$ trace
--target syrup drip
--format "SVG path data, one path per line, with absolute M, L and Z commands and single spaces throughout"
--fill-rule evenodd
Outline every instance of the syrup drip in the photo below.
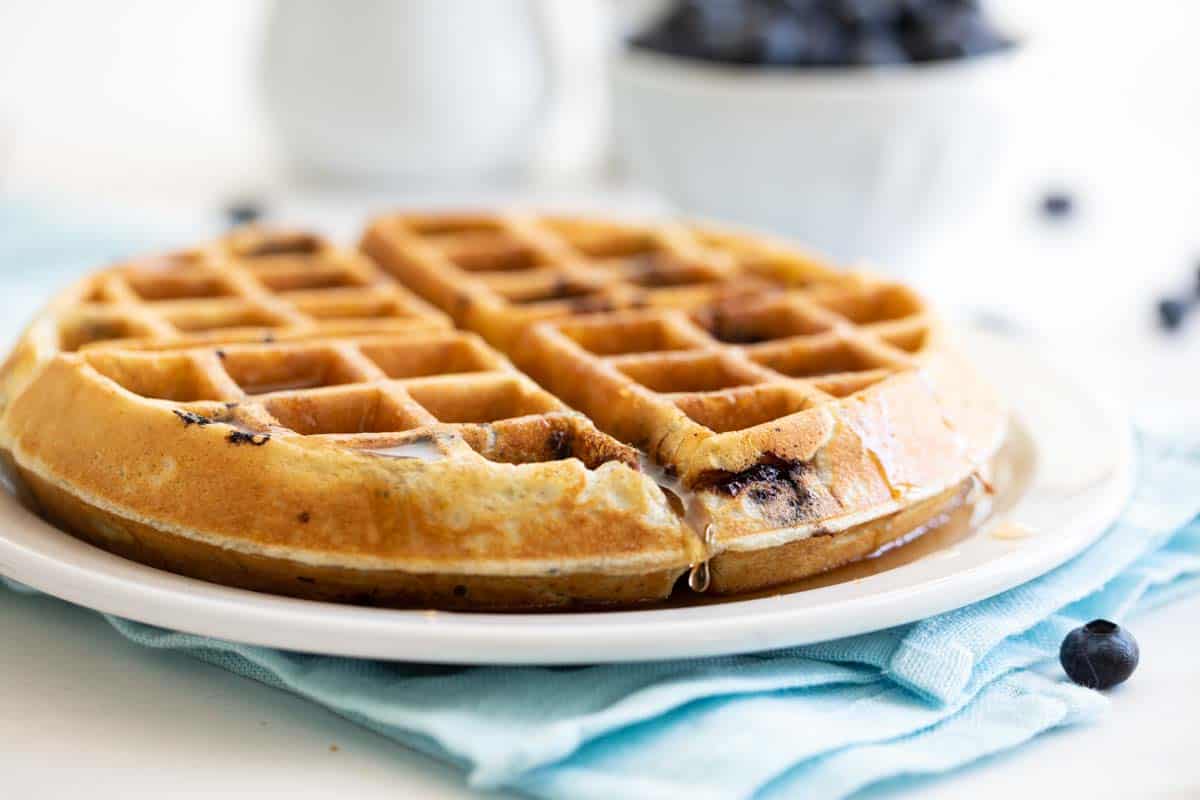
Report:
M 703 593 L 708 590 L 711 578 L 710 563 L 710 558 L 705 558 L 704 560 L 690 566 L 688 578 L 688 585 L 691 590 L 698 593 Z M 703 539 L 707 553 L 711 553 L 711 525 L 706 527 Z
M 403 443 L 392 447 L 372 449 L 364 449 L 359 451 L 392 458 L 407 459 L 415 459 L 425 461 L 433 461 L 440 460 L 445 457 L 431 440 L 416 440 L 411 442 Z
M 711 573 L 709 565 L 715 545 L 715 531 L 709 514 L 695 493 L 685 487 L 677 476 L 670 475 L 667 471 L 643 454 L 639 453 L 639 466 L 641 471 L 657 483 L 666 496 L 672 509 L 702 545 L 705 556 L 702 560 L 689 565 L 688 585 L 694 592 L 703 593 L 709 588 Z
M 993 538 L 1001 540 L 1021 540 L 1034 535 L 1035 533 L 1034 529 L 1020 523 L 1015 522 L 1006 519 L 999 522 L 989 533 Z

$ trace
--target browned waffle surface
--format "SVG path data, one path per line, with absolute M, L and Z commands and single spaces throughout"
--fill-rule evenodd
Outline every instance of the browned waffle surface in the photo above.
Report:
M 997 444 L 1003 418 L 986 388 L 930 340 L 937 334 L 915 304 L 906 320 L 855 323 L 806 297 L 783 294 L 722 306 L 706 316 L 708 328 L 681 311 L 647 310 L 540 323 L 521 342 L 516 361 L 551 391 L 591 417 L 601 429 L 643 451 L 705 506 L 717 548 L 763 533 L 768 537 L 787 529 L 839 530 L 860 515 L 942 490 L 971 471 L 971 465 Z M 964 405 L 952 410 L 940 396 L 964 396 Z M 838 289 L 839 299 L 856 290 Z
M 1004 418 L 988 389 L 946 349 L 942 334 L 920 298 L 901 284 L 838 270 L 780 243 L 739 233 L 681 224 L 646 225 L 535 215 L 395 215 L 374 221 L 364 238 L 364 249 L 391 273 L 456 319 L 509 352 L 520 367 L 603 430 L 646 453 L 656 468 L 687 491 L 717 548 L 843 528 L 859 517 L 942 491 L 971 471 L 978 458 L 997 445 Z
M 98 272 L 62 294 L 35 321 L 0 373 L 0 447 L 49 514 L 114 552 L 205 579 L 307 597 L 455 607 L 628 603 L 665 596 L 680 573 L 711 560 L 714 589 L 731 591 L 782 582 L 838 565 L 898 532 L 873 523 L 918 506 L 931 515 L 984 465 L 1000 441 L 1005 418 L 994 394 L 952 350 L 919 297 L 899 284 L 838 271 L 777 243 L 706 228 L 515 214 L 413 214 L 381 218 L 368 227 L 362 253 L 340 249 L 311 234 L 246 230 L 195 249 L 129 261 Z
M 411 575 L 545 576 L 588 571 L 632 575 L 661 571 L 665 584 L 699 556 L 695 539 L 679 524 L 658 488 L 636 469 L 636 452 L 604 435 L 472 335 L 447 330 L 417 334 L 159 349 L 94 348 L 52 359 L 6 409 L 4 438 L 20 467 L 40 478 L 44 502 L 63 505 L 45 484 L 66 489 L 95 510 L 98 535 L 114 535 L 130 547 L 145 546 L 149 528 L 175 533 L 212 547 L 318 567 Z
M 530 322 L 585 313 L 645 307 L 693 308 L 723 297 L 754 293 L 774 287 L 797 287 L 839 282 L 845 276 L 807 255 L 762 242 L 673 224 L 647 226 L 583 219 L 516 214 L 498 215 L 397 215 L 378 219 L 367 228 L 362 248 L 387 270 L 452 316 L 458 324 L 476 331 L 503 348 L 508 347 Z
M 247 230 L 204 247 L 133 260 L 100 272 L 84 283 L 59 316 L 61 348 L 68 351 L 99 345 L 130 347 L 161 347 L 192 343 L 308 338 L 362 332 L 407 331 L 448 326 L 444 317 L 354 251 L 336 248 L 312 234 L 275 233 Z

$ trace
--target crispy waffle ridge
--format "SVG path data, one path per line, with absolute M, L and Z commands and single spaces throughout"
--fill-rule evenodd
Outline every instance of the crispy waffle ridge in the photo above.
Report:
M 838 270 L 764 239 L 706 228 L 506 214 L 427 214 L 384 217 L 368 226 L 361 253 L 342 250 L 311 234 L 248 229 L 192 250 L 131 261 L 98 272 L 63 293 L 35 320 L 0 373 L 0 448 L 9 471 L 44 512 L 87 541 L 151 565 L 230 585 L 318 599 L 458 608 L 504 608 L 633 603 L 665 597 L 688 570 L 718 593 L 760 588 L 833 568 L 932 523 L 961 499 L 1002 441 L 1005 416 L 993 394 L 953 350 L 919 298 L 903 286 Z

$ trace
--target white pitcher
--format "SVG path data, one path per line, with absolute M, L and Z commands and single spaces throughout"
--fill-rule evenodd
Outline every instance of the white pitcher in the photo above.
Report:
M 291 160 L 306 171 L 356 181 L 476 179 L 502 173 L 524 163 L 546 104 L 553 48 L 547 40 L 539 2 L 531 0 L 279 0 L 270 11 L 261 67 L 265 104 Z

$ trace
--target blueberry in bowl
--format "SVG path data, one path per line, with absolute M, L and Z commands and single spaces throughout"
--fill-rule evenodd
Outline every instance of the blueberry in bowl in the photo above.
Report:
M 630 39 L 633 47 L 669 55 L 706 61 L 777 67 L 821 67 L 885 65 L 959 59 L 991 53 L 1010 47 L 1013 42 L 993 25 L 979 2 L 968 0 L 679 0 L 655 23 Z
M 971 0 L 680 0 L 615 53 L 611 72 L 614 122 L 620 153 L 633 174 L 684 213 L 753 227 L 807 242 L 836 259 L 898 263 L 924 233 L 944 227 L 986 190 L 992 177 L 1003 172 L 1020 94 L 1012 81 L 1024 44 L 992 23 L 984 8 Z
M 1140 654 L 1137 642 L 1128 630 L 1108 620 L 1097 619 L 1071 631 L 1065 638 L 1060 649 L 1060 661 L 1069 678 L 1079 685 L 1094 689 L 1105 690 L 1124 682 L 1130 677 L 1138 665 Z

